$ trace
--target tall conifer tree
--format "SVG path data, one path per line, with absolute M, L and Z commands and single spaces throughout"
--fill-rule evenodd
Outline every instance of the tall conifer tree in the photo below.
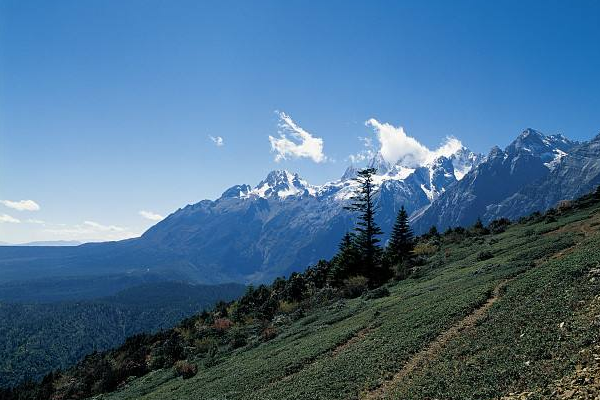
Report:
M 360 184 L 359 189 L 352 199 L 351 204 L 345 209 L 359 213 L 355 229 L 355 242 L 362 264 L 361 273 L 366 277 L 372 280 L 376 280 L 381 259 L 382 251 L 379 245 L 380 239 L 377 237 L 383 233 L 375 221 L 375 204 L 373 180 L 373 176 L 377 170 L 373 168 L 366 168 L 358 172 L 357 179 Z
M 408 215 L 403 205 L 397 215 L 397 216 L 387 249 L 390 260 L 395 264 L 400 264 L 406 262 L 412 257 L 412 253 L 414 249 L 414 240 L 413 233 L 408 221 Z
M 334 285 L 338 285 L 345 279 L 351 276 L 359 274 L 358 270 L 360 263 L 357 248 L 355 244 L 354 235 L 349 232 L 345 234 L 340 243 L 338 252 L 332 261 L 333 266 L 332 267 L 329 278 Z

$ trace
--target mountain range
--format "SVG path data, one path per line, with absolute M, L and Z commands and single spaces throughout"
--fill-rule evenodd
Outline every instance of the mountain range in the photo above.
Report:
M 241 184 L 227 189 L 217 200 L 205 200 L 179 209 L 146 231 L 141 237 L 117 242 L 89 244 L 67 248 L 26 247 L 0 247 L 0 281 L 24 279 L 22 275 L 49 276 L 87 276 L 108 274 L 155 275 L 168 279 L 174 278 L 206 283 L 230 282 L 261 282 L 302 269 L 320 259 L 332 257 L 342 235 L 353 228 L 354 216 L 344 209 L 357 187 L 356 166 L 350 166 L 340 179 L 321 185 L 311 185 L 297 174 L 281 170 L 271 172 L 256 186 Z M 600 135 L 588 142 L 578 143 L 560 135 L 546 135 L 532 129 L 525 129 L 505 150 L 495 147 L 485 157 L 462 146 L 452 154 L 437 157 L 417 166 L 388 162 L 378 152 L 367 165 L 378 169 L 374 180 L 378 196 L 378 222 L 385 233 L 390 231 L 397 212 L 403 205 L 411 216 L 411 223 L 416 233 L 423 233 L 433 225 L 441 229 L 472 224 L 480 217 L 485 223 L 501 217 L 516 218 L 536 210 L 542 211 L 556 205 L 560 200 L 571 199 L 593 190 L 600 182 Z

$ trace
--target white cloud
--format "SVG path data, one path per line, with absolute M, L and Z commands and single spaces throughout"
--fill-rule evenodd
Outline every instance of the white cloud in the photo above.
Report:
M 28 223 L 37 224 L 45 224 L 45 221 L 37 219 L 28 219 L 27 221 Z
M 159 221 L 163 219 L 164 219 L 164 217 L 158 214 L 154 213 L 150 211 L 141 210 L 140 212 L 139 210 L 139 215 L 140 215 L 144 218 L 154 221 Z
M 127 228 L 113 225 L 106 225 L 93 221 L 85 221 L 81 224 L 72 225 L 62 224 L 49 224 L 50 226 L 41 231 L 52 236 L 49 240 L 68 240 L 91 241 L 105 241 L 126 239 L 139 236 L 139 234 L 129 231 Z
M 218 147 L 220 147 L 224 145 L 224 141 L 222 137 L 218 136 L 214 137 L 210 135 L 209 136 L 210 140 Z
M 83 225 L 90 227 L 99 231 L 105 232 L 109 231 L 116 232 L 121 232 L 125 231 L 125 228 L 119 227 L 120 226 L 108 225 L 103 225 L 99 223 L 92 221 L 84 221 Z
M 290 116 L 283 112 L 278 112 L 279 118 L 279 137 L 268 136 L 271 146 L 271 150 L 276 153 L 275 161 L 280 161 L 289 158 L 308 158 L 317 163 L 327 161 L 327 157 L 323 154 L 323 139 L 313 136 L 295 123 Z M 289 133 L 296 142 L 287 137 L 285 133 Z
M 21 221 L 9 215 L 5 214 L 0 214 L 0 223 L 20 223 Z
M 36 202 L 32 200 L 22 200 L 18 201 L 4 200 L 0 200 L 0 202 L 7 207 L 20 211 L 36 211 L 40 210 L 40 206 Z
M 365 161 L 369 160 L 373 158 L 375 154 L 375 150 L 371 138 L 359 137 L 359 140 L 363 142 L 364 148 L 363 150 L 355 154 L 348 156 L 348 160 L 353 164 L 359 164 Z
M 413 168 L 420 166 L 432 161 L 439 156 L 449 156 L 462 147 L 462 143 L 457 139 L 453 137 L 447 137 L 442 145 L 437 150 L 431 150 L 419 142 L 414 138 L 407 135 L 402 127 L 396 127 L 387 123 L 381 123 L 371 117 L 365 124 L 372 127 L 376 133 L 380 148 L 379 150 L 385 160 L 391 163 L 397 163 L 402 166 Z
M 455 153 L 463 147 L 462 142 L 458 139 L 454 137 L 450 136 L 451 137 L 446 137 L 445 142 L 436 150 L 433 153 L 434 159 L 440 156 L 444 156 L 448 157 Z

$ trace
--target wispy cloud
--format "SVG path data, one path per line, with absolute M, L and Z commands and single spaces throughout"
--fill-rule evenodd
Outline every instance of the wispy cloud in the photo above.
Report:
M 210 140 L 218 147 L 224 146 L 224 140 L 222 137 L 218 136 L 214 137 L 214 136 L 209 135 Z
M 34 224 L 45 224 L 45 221 L 37 219 L 29 219 L 25 222 L 29 223 Z
M 417 167 L 432 161 L 439 156 L 449 156 L 453 154 L 462 147 L 462 143 L 457 139 L 453 137 L 447 137 L 442 145 L 437 150 L 431 150 L 414 138 L 407 135 L 402 127 L 396 127 L 387 123 L 381 123 L 375 119 L 371 118 L 365 124 L 373 128 L 377 136 L 379 144 L 379 150 L 384 159 L 391 163 L 397 163 L 403 166 L 410 167 Z
M 6 214 L 0 214 L 0 223 L 19 223 L 22 222 L 18 219 Z
M 156 213 L 149 211 L 148 211 L 143 210 L 139 211 L 139 215 L 140 215 L 144 218 L 154 221 L 159 221 L 163 219 L 164 219 L 164 217 Z
M 40 210 L 40 206 L 36 202 L 32 200 L 22 200 L 18 201 L 4 200 L 0 200 L 0 202 L 7 207 L 20 211 L 36 211 Z
M 96 241 L 119 240 L 140 236 L 139 234 L 129 231 L 128 228 L 112 225 L 107 225 L 88 220 L 80 224 L 71 225 L 63 224 L 48 224 L 49 226 L 41 231 L 52 236 L 52 240 L 60 239 L 65 240 Z
M 111 231 L 112 232 L 121 232 L 125 231 L 125 228 L 113 225 L 103 225 L 99 223 L 92 221 L 84 221 L 83 225 L 90 227 L 99 231 L 107 232 Z
M 359 137 L 359 140 L 363 142 L 364 149 L 359 152 L 355 154 L 348 156 L 348 160 L 353 164 L 359 164 L 364 162 L 373 158 L 376 152 L 372 142 L 372 138 Z
M 276 153 L 275 160 L 280 161 L 289 158 L 308 158 L 317 163 L 327 161 L 327 158 L 323 152 L 323 139 L 315 137 L 295 123 L 290 116 L 283 112 L 278 112 L 279 118 L 279 137 L 268 136 L 271 146 L 271 150 Z M 290 134 L 294 141 L 287 137 L 286 134 Z

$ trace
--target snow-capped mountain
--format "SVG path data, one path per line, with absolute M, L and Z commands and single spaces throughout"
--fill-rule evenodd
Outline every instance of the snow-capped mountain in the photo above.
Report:
M 574 199 L 592 191 L 600 185 L 600 133 L 592 140 L 567 149 L 560 149 L 560 152 L 555 152 L 557 160 L 553 163 L 545 164 L 552 170 L 547 176 L 524 187 L 509 197 L 496 204 L 489 205 L 486 210 L 485 219 L 492 219 L 502 216 L 513 219 L 536 211 L 542 211 L 555 206 L 562 200 Z
M 529 128 L 522 132 L 513 143 L 506 148 L 506 152 L 511 156 L 517 155 L 519 153 L 527 153 L 539 158 L 549 170 L 553 170 L 560 161 L 578 142 L 574 142 L 559 134 L 546 136 L 540 132 Z
M 560 135 L 546 136 L 534 129 L 525 129 L 504 151 L 495 146 L 483 161 L 469 171 L 462 179 L 448 187 L 445 193 L 425 208 L 412 215 L 412 221 L 416 232 L 422 232 L 434 225 L 441 229 L 456 226 L 466 226 L 472 224 L 479 216 L 485 223 L 505 215 L 493 212 L 490 208 L 527 186 L 544 179 L 553 171 L 578 144 Z
M 385 160 L 381 153 L 377 153 L 365 166 L 378 170 L 373 179 L 376 189 L 396 187 L 419 197 L 425 196 L 425 203 L 434 201 L 452 183 L 459 180 L 471 169 L 479 164 L 483 158 L 482 155 L 476 154 L 462 146 L 458 151 L 449 157 L 439 156 L 432 161 L 415 168 L 406 167 L 398 163 L 393 164 Z M 341 178 L 321 185 L 311 185 L 297 174 L 284 170 L 271 171 L 264 180 L 254 187 L 247 185 L 236 185 L 226 190 L 221 197 L 245 199 L 260 198 L 268 199 L 273 198 L 284 200 L 290 197 L 304 197 L 309 196 L 321 199 L 330 197 L 334 200 L 343 202 L 351 198 L 357 187 L 356 174 L 360 168 L 353 166 L 349 166 Z M 404 205 L 410 209 L 417 209 L 423 205 L 421 199 L 417 199 L 414 205 Z M 405 202 L 412 203 L 411 198 L 404 198 Z
M 233 186 L 225 191 L 220 198 L 214 201 L 205 200 L 177 211 L 147 231 L 140 240 L 151 244 L 153 249 L 161 249 L 194 261 L 194 265 L 218 270 L 209 275 L 211 280 L 222 281 L 226 278 L 238 281 L 262 281 L 303 268 L 309 264 L 332 256 L 342 235 L 353 228 L 354 218 L 344 207 L 355 193 L 359 184 L 356 179 L 357 167 L 350 166 L 341 178 L 321 185 L 312 185 L 295 173 L 283 170 L 272 171 L 254 187 L 246 184 Z M 454 165 L 458 165 L 463 170 L 475 165 L 481 157 L 462 147 L 457 153 L 447 157 L 441 156 L 421 166 L 413 168 L 387 162 L 379 153 L 366 165 L 379 169 L 374 179 L 380 209 L 378 220 L 384 231 L 389 233 L 397 212 L 403 204 L 410 213 L 430 204 L 451 185 L 458 181 Z
M 40 278 L 47 276 L 68 276 L 122 273 L 133 274 L 153 274 L 163 279 L 181 279 L 205 283 L 270 281 L 275 277 L 303 269 L 310 264 L 333 255 L 343 234 L 353 228 L 355 218 L 344 208 L 357 188 L 356 173 L 359 166 L 349 166 L 341 178 L 321 185 L 311 185 L 297 174 L 286 171 L 273 171 L 255 186 L 243 184 L 230 187 L 217 200 L 205 200 L 179 209 L 152 227 L 139 238 L 110 243 L 90 244 L 56 250 L 0 247 L 0 277 L 16 279 L 26 269 Z M 410 214 L 413 227 L 418 234 L 435 225 L 440 229 L 452 226 L 472 224 L 478 216 L 486 221 L 503 216 L 514 218 L 533 211 L 532 207 L 542 210 L 555 205 L 558 200 L 579 196 L 600 183 L 600 136 L 587 143 L 578 144 L 558 135 L 549 137 L 528 128 L 504 150 L 494 147 L 485 158 L 461 147 L 451 154 L 433 156 L 421 165 L 404 166 L 402 162 L 389 163 L 379 153 L 365 165 L 377 167 L 378 173 L 374 178 L 379 208 L 377 219 L 384 232 L 389 233 L 399 208 L 404 205 Z

